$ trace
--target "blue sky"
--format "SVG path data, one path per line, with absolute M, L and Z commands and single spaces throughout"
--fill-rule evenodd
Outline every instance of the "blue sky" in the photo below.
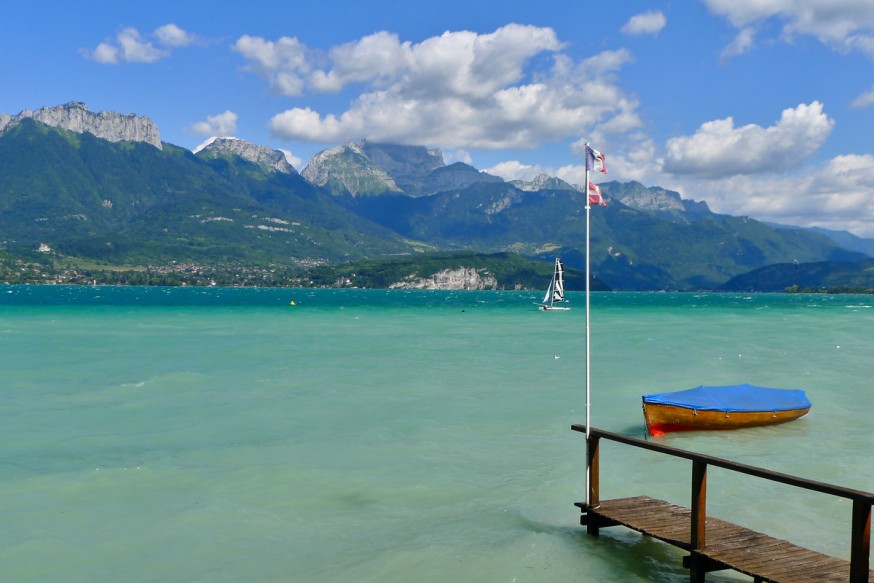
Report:
M 211 135 L 233 136 L 286 151 L 298 171 L 318 150 L 358 139 L 439 147 L 448 162 L 460 160 L 509 179 L 548 174 L 582 185 L 581 146 L 586 140 L 606 155 L 608 172 L 594 180 L 633 180 L 678 191 L 686 198 L 706 201 L 714 211 L 788 224 L 847 230 L 874 238 L 874 2 L 867 0 L 714 0 L 591 2 L 442 1 L 425 3 L 382 0 L 297 2 L 166 1 L 126 1 L 14 3 L 0 8 L 0 40 L 2 44 L 0 114 L 79 101 L 92 109 L 146 115 L 156 122 L 163 141 L 194 150 Z

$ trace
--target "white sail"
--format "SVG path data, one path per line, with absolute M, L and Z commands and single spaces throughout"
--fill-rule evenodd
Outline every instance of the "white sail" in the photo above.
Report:
M 553 305 L 564 301 L 564 270 L 563 265 L 560 259 L 556 258 L 555 266 L 553 275 L 543 300 L 541 307 L 542 310 L 567 310 L 567 307 L 560 307 Z
M 559 302 L 564 301 L 564 279 L 563 275 L 564 271 L 562 262 L 558 259 L 556 259 L 553 289 L 553 302 Z
M 547 303 L 551 303 L 551 301 L 553 297 L 553 281 L 551 281 L 543 300 L 542 303 L 547 304 Z

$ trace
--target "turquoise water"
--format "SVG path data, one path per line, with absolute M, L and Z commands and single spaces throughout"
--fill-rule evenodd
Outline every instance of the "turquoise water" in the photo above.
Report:
M 584 535 L 574 503 L 584 498 L 584 439 L 569 427 L 585 419 L 583 296 L 571 293 L 572 312 L 537 312 L 538 293 L 0 286 L 0 501 L 0 569 L 4 580 L 20 582 L 383 581 L 688 581 L 678 550 L 622 529 L 605 529 L 599 539 Z M 783 426 L 732 432 L 675 434 L 659 439 L 668 444 L 848 487 L 874 491 L 871 379 L 874 374 L 874 300 L 871 296 L 654 294 L 592 294 L 592 425 L 642 438 L 641 395 L 706 385 L 746 383 L 806 390 L 813 406 L 810 416 Z M 709 513 L 830 554 L 848 559 L 850 503 L 725 472 L 716 468 L 708 476 Z M 647 494 L 688 506 L 691 469 L 687 462 L 602 441 L 602 498 Z M 749 581 L 732 574 L 709 574 L 708 581 Z

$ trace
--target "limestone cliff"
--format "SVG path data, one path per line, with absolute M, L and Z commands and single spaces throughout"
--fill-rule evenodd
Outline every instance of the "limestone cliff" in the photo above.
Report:
M 389 285 L 390 289 L 415 289 L 438 290 L 494 290 L 498 288 L 498 283 L 495 277 L 485 270 L 478 270 L 474 268 L 460 268 L 452 270 L 443 270 L 429 277 L 420 277 L 412 275 L 399 282 Z
M 44 107 L 35 111 L 25 109 L 16 115 L 0 114 L 0 134 L 24 119 L 31 118 L 47 125 L 79 133 L 89 132 L 99 138 L 114 142 L 127 141 L 146 142 L 162 150 L 159 130 L 150 118 L 129 114 L 125 115 L 111 111 L 90 112 L 86 103 L 71 102 L 57 107 Z

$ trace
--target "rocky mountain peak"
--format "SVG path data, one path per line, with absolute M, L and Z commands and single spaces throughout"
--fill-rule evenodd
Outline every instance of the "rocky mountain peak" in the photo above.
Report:
M 445 165 L 442 153 L 438 150 L 428 149 L 423 146 L 411 146 L 388 144 L 378 144 L 364 141 L 358 147 L 360 152 L 372 162 L 384 170 L 391 176 L 396 179 L 401 176 L 412 179 L 419 178 L 425 178 L 435 170 Z
M 544 190 L 560 190 L 581 191 L 581 189 L 561 179 L 542 173 L 530 181 L 516 180 L 510 182 L 516 187 L 521 190 L 534 192 Z
M 281 151 L 265 146 L 259 146 L 245 140 L 229 137 L 214 137 L 194 153 L 204 152 L 208 155 L 218 155 L 224 153 L 228 153 L 260 165 L 270 170 L 286 174 L 297 174 L 297 170 L 289 163 L 285 154 Z
M 146 142 L 162 150 L 162 145 L 158 128 L 150 118 L 129 114 L 125 115 L 109 111 L 91 112 L 86 104 L 78 102 L 69 103 L 53 107 L 44 107 L 35 111 L 26 109 L 15 115 L 0 114 L 0 134 L 27 118 L 55 127 L 79 133 L 88 132 L 99 138 L 114 142 L 127 141 Z
M 312 157 L 301 173 L 306 180 L 315 185 L 329 188 L 335 194 L 350 194 L 354 196 L 367 196 L 392 191 L 397 193 L 401 190 L 390 175 L 382 168 L 369 159 L 361 147 L 353 142 L 323 150 Z
M 392 144 L 375 144 L 365 140 L 325 150 L 316 154 L 302 171 L 302 176 L 315 185 L 327 187 L 336 194 L 350 194 L 354 196 L 377 195 L 389 192 L 401 192 L 411 197 L 423 196 L 466 187 L 479 182 L 504 182 L 501 178 L 479 171 L 469 165 L 459 162 L 446 166 L 441 151 L 423 147 Z
M 683 199 L 679 193 L 659 187 L 646 187 L 641 183 L 634 181 L 624 183 L 612 182 L 601 184 L 602 190 L 612 198 L 632 208 L 652 213 L 663 213 L 686 217 L 688 219 L 710 215 L 711 211 L 705 202 Z

